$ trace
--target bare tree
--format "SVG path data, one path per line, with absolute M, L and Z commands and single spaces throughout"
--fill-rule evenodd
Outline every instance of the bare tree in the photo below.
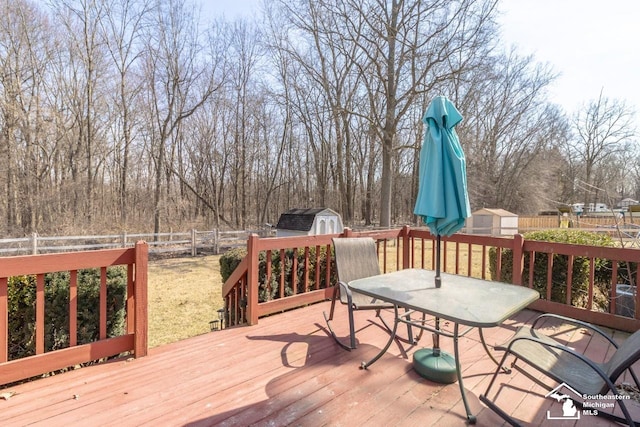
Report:
M 635 152 L 637 154 L 630 158 L 635 159 L 626 165 L 630 166 L 633 185 L 633 189 L 631 193 L 633 198 L 636 200 L 640 200 L 640 154 L 636 148 Z
M 0 151 L 2 155 L 0 162 L 6 172 L 3 177 L 6 197 L 5 214 L 7 229 L 13 230 L 19 227 L 29 231 L 37 230 L 41 219 L 44 217 L 42 198 L 44 193 L 43 186 L 47 185 L 46 177 L 50 167 L 48 155 L 50 153 L 47 138 L 47 131 L 50 127 L 46 120 L 49 113 L 46 96 L 49 60 L 53 49 L 48 37 L 51 30 L 43 13 L 29 1 L 19 0 L 15 2 L 3 2 L 0 6 Z
M 99 92 L 102 87 L 101 81 L 105 76 L 105 69 L 106 53 L 104 49 L 104 42 L 100 35 L 100 24 L 105 16 L 105 4 L 94 0 L 62 0 L 54 4 L 55 10 L 69 37 L 67 41 L 70 54 L 76 58 L 76 68 L 78 80 L 78 99 L 72 100 L 76 116 L 78 134 L 77 139 L 77 146 L 80 154 L 84 156 L 84 170 L 86 178 L 84 184 L 84 216 L 90 226 L 94 213 L 94 198 L 95 194 L 97 169 L 102 160 L 97 158 L 105 154 L 103 133 L 105 129 L 104 122 L 106 118 L 102 110 L 105 106 L 105 97 Z
M 0 180 L 2 227 L 15 232 L 109 230 L 116 226 L 146 229 L 179 226 L 246 228 L 275 221 L 281 211 L 306 204 L 335 208 L 349 225 L 413 221 L 419 147 L 424 133 L 422 116 L 434 95 L 448 95 L 465 117 L 457 129 L 467 156 L 472 206 L 498 206 L 521 213 L 535 211 L 553 199 L 574 199 L 577 182 L 622 195 L 638 195 L 638 172 L 630 158 L 633 140 L 630 109 L 603 96 L 575 117 L 576 137 L 569 140 L 568 122 L 562 111 L 547 102 L 545 90 L 554 75 L 533 60 L 497 50 L 496 0 L 281 0 L 265 3 L 265 22 L 215 20 L 209 28 L 201 25 L 189 0 L 60 0 L 45 2 L 17 0 L 0 3 Z
M 354 185 L 353 172 L 349 166 L 348 157 L 351 150 L 352 138 L 348 111 L 355 109 L 352 103 L 357 85 L 356 64 L 353 59 L 356 55 L 357 46 L 352 40 L 346 41 L 337 30 L 342 26 L 341 9 L 344 5 L 335 2 L 323 1 L 297 4 L 281 0 L 279 11 L 272 11 L 272 17 L 281 14 L 287 21 L 296 38 L 284 37 L 272 22 L 272 32 L 276 41 L 273 47 L 289 57 L 295 64 L 297 75 L 289 75 L 290 79 L 284 82 L 285 86 L 289 85 L 296 99 L 295 108 L 305 127 L 307 136 L 318 161 L 329 160 L 340 196 L 340 210 L 345 220 L 350 221 L 353 216 Z M 325 168 L 316 163 L 318 186 L 323 188 L 320 192 L 325 192 L 327 179 Z M 320 200 L 327 201 L 326 193 L 319 196 Z M 307 105 L 311 100 L 316 103 L 316 107 Z M 318 117 L 314 109 L 318 109 L 322 118 Z M 321 132 L 317 132 L 320 126 L 324 127 Z M 326 159 L 325 155 L 330 155 L 332 159 Z M 316 124 L 320 118 L 323 124 Z
M 424 94 L 436 91 L 446 81 L 477 63 L 478 53 L 491 39 L 496 1 L 467 1 L 443 2 L 433 1 L 375 0 L 367 1 L 343 0 L 296 4 L 282 2 L 283 10 L 291 19 L 296 35 L 309 38 L 292 41 L 286 48 L 301 63 L 302 68 L 323 91 L 323 100 L 331 113 L 334 146 L 336 153 L 336 175 L 339 190 L 343 197 L 342 211 L 349 221 L 353 211 L 354 166 L 350 154 L 365 141 L 352 133 L 354 116 L 366 117 L 381 149 L 380 196 L 380 225 L 390 226 L 396 151 L 403 144 L 398 141 L 398 132 L 407 113 Z
M 547 103 L 546 89 L 555 76 L 548 67 L 536 64 L 532 57 L 520 57 L 513 51 L 492 56 L 481 74 L 476 74 L 464 85 L 459 87 L 459 104 L 465 118 L 458 130 L 467 158 L 468 181 L 471 205 L 481 207 L 498 207 L 519 212 L 532 212 L 549 203 L 542 198 L 549 188 L 555 188 L 555 171 L 550 162 L 543 163 L 539 161 L 566 139 L 567 132 L 566 119 L 558 108 Z
M 589 102 L 584 108 L 576 113 L 573 120 L 573 125 L 576 135 L 575 139 L 569 140 L 569 155 L 575 157 L 582 167 L 583 173 L 580 177 L 589 185 L 599 188 L 603 187 L 603 182 L 596 182 L 598 168 L 608 167 L 607 163 L 617 155 L 622 155 L 630 151 L 630 145 L 636 134 L 636 130 L 634 126 L 634 111 L 622 101 L 605 97 L 602 90 L 598 98 Z M 584 197 L 584 203 L 597 202 L 598 194 L 585 190 Z
M 359 10 L 366 23 L 365 31 L 367 43 L 362 47 L 369 57 L 369 63 L 365 71 L 369 81 L 377 82 L 367 91 L 371 96 L 381 89 L 382 95 L 381 109 L 371 116 L 375 119 L 375 127 L 379 132 L 382 148 L 382 165 L 380 207 L 380 225 L 390 226 L 393 188 L 393 167 L 394 149 L 400 144 L 397 140 L 399 126 L 407 113 L 424 94 L 431 94 L 442 89 L 442 83 L 452 79 L 470 67 L 478 65 L 479 54 L 490 43 L 494 28 L 492 18 L 496 11 L 496 1 L 421 2 L 405 1 L 379 2 Z
M 101 36 L 108 50 L 116 72 L 114 82 L 113 93 L 114 119 L 117 125 L 113 131 L 115 169 L 119 171 L 115 178 L 118 183 L 118 201 L 121 224 L 126 228 L 127 222 L 127 213 L 129 208 L 127 195 L 128 187 L 130 152 L 134 137 L 134 128 L 135 118 L 133 111 L 136 99 L 139 97 L 142 86 L 135 74 L 135 67 L 142 53 L 142 46 L 141 38 L 146 15 L 150 12 L 150 0 L 103 0 L 105 4 L 104 18 L 100 20 Z
M 228 45 L 230 60 L 230 69 L 229 84 L 233 94 L 233 102 L 235 106 L 234 141 L 233 145 L 236 149 L 235 157 L 236 161 L 233 170 L 236 193 L 234 199 L 236 200 L 235 219 L 236 223 L 242 230 L 245 226 L 248 213 L 249 181 L 253 174 L 255 147 L 250 140 L 255 141 L 255 130 L 252 126 L 258 125 L 258 120 L 252 120 L 253 111 L 258 107 L 253 104 L 252 92 L 256 92 L 256 69 L 260 56 L 259 32 L 256 27 L 251 25 L 245 20 L 237 20 L 230 26 Z
M 169 185 L 169 177 L 174 171 L 172 164 L 167 164 L 167 156 L 172 150 L 170 143 L 178 140 L 181 123 L 203 105 L 220 84 L 215 73 L 215 61 L 204 63 L 205 51 L 199 43 L 198 23 L 183 0 L 172 0 L 167 2 L 158 1 L 155 8 L 156 12 L 155 21 L 149 26 L 150 31 L 145 51 L 145 76 L 149 84 L 147 96 L 150 107 L 150 118 L 152 122 L 150 155 L 154 160 L 155 178 L 153 202 L 154 206 L 154 232 L 159 233 L 163 201 L 163 188 L 168 191 Z

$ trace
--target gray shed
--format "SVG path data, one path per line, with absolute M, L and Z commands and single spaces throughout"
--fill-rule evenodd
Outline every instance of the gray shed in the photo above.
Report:
M 518 233 L 518 215 L 502 209 L 495 209 L 483 208 L 472 213 L 472 216 L 468 222 L 467 227 L 471 234 L 498 235 L 513 235 Z
M 344 229 L 341 216 L 333 210 L 326 208 L 314 208 L 304 209 L 296 208 L 282 213 L 276 227 L 276 237 L 310 235 L 331 234 L 342 233 Z

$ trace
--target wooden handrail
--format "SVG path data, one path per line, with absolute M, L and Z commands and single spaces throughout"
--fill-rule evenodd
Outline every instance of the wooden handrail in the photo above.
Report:
M 134 248 L 0 258 L 0 361 L 0 385 L 58 370 L 71 366 L 125 353 L 132 352 L 136 358 L 146 356 L 148 349 L 147 281 L 148 245 L 140 240 Z M 8 361 L 8 280 L 11 276 L 36 275 L 36 318 L 35 355 Z M 70 347 L 58 350 L 45 351 L 45 310 L 44 297 L 45 287 L 44 274 L 62 271 L 70 271 L 69 312 Z M 77 270 L 96 268 L 101 269 L 100 288 L 100 312 L 99 339 L 89 344 L 77 345 Z M 107 338 L 106 327 L 107 321 L 106 268 L 120 265 L 127 266 L 126 332 L 122 336 Z
M 517 285 L 531 286 L 533 272 L 532 265 L 524 265 L 527 254 L 544 253 L 574 257 L 599 258 L 612 260 L 613 264 L 611 304 L 608 313 L 575 307 L 549 300 L 548 295 L 542 295 L 543 299 L 535 303 L 532 307 L 540 310 L 570 315 L 577 318 L 622 330 L 633 331 L 640 328 L 640 309 L 636 311 L 635 318 L 615 315 L 615 274 L 618 262 L 640 263 L 640 250 L 627 248 L 599 247 L 526 240 L 520 233 L 510 237 L 475 235 L 459 233 L 443 239 L 443 271 L 472 275 L 473 256 L 476 262 L 481 256 L 479 278 L 488 278 L 489 249 L 496 252 L 494 277 L 502 277 L 502 256 L 507 250 L 512 253 L 512 273 L 510 281 Z M 383 270 L 414 267 L 419 268 L 433 268 L 436 254 L 426 245 L 433 247 L 434 236 L 425 228 L 413 229 L 407 226 L 400 229 L 381 230 L 357 232 L 347 229 L 341 234 L 291 237 L 261 238 L 253 235 L 248 242 L 248 254 L 222 288 L 226 300 L 230 292 L 235 292 L 235 298 L 246 305 L 246 319 L 235 323 L 255 324 L 261 316 L 326 299 L 330 293 L 319 289 L 304 289 L 305 294 L 297 294 L 295 287 L 293 296 L 279 296 L 277 300 L 258 302 L 259 279 L 258 274 L 258 259 L 261 251 L 277 254 L 279 250 L 282 256 L 284 249 L 297 249 L 308 253 L 310 248 L 329 246 L 333 237 L 373 236 L 379 243 L 379 253 Z M 389 241 L 395 241 L 397 261 L 395 266 L 387 264 L 386 248 Z M 589 287 L 589 305 L 593 299 L 594 279 L 592 270 Z M 304 278 L 308 281 L 307 258 L 305 254 Z M 526 268 L 530 270 L 529 277 L 522 277 Z M 453 260 L 447 260 L 450 250 L 454 255 Z M 636 306 L 640 308 L 640 294 L 636 299 Z M 272 274 L 269 264 L 267 268 L 270 279 Z M 571 289 L 568 285 L 569 301 Z M 573 272 L 569 269 L 569 278 Z M 428 254 L 431 259 L 424 259 Z
M 237 282 L 239 282 L 242 276 L 246 275 L 248 267 L 248 256 L 245 256 L 240 263 L 226 281 L 223 285 L 222 290 L 222 295 L 225 296 L 230 292 Z

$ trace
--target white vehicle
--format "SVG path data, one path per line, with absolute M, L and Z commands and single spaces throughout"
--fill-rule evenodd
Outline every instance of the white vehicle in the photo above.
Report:
M 611 211 L 605 203 L 590 203 L 585 206 L 585 203 L 575 203 L 571 205 L 572 212 L 578 215 L 592 213 L 604 213 Z
M 582 214 L 584 211 L 584 203 L 575 203 L 571 205 L 571 206 L 573 213 L 574 213 L 578 215 Z
M 609 211 L 609 209 L 606 204 L 602 203 L 589 203 L 587 211 L 590 212 L 605 212 Z

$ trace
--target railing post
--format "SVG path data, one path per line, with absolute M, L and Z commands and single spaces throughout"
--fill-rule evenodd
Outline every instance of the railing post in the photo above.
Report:
M 246 312 L 248 325 L 254 325 L 258 323 L 258 276 L 259 254 L 257 247 L 259 236 L 254 233 L 249 235 L 247 246 L 247 257 L 248 261 L 247 276 L 247 314 Z
M 135 302 L 135 312 L 134 316 L 135 320 L 134 337 L 134 354 L 136 358 L 146 356 L 148 349 L 148 309 L 147 286 L 148 262 L 148 244 L 143 241 L 138 241 L 135 246 L 135 282 L 134 286 Z
M 197 233 L 195 229 L 192 229 L 191 232 L 191 255 L 195 257 L 197 254 L 197 244 L 196 239 Z
M 513 272 L 512 283 L 516 285 L 522 285 L 522 279 L 524 268 L 524 253 L 523 249 L 524 245 L 524 238 L 522 234 L 514 234 L 513 255 Z
M 352 231 L 349 227 L 345 227 L 343 230 L 342 237 L 353 237 L 353 229 Z
M 403 245 L 402 253 L 403 253 L 402 267 L 405 269 L 410 268 L 410 248 L 413 252 L 413 248 L 411 245 L 411 240 L 409 235 L 410 233 L 410 225 L 405 225 L 402 229 L 401 233 Z
M 38 252 L 37 245 L 37 239 L 38 235 L 35 231 L 33 234 L 32 232 L 32 253 L 33 255 L 37 255 L 37 250 Z
M 8 359 L 8 336 L 9 332 L 8 319 L 8 277 L 0 277 L 0 364 L 6 362 Z
M 122 235 L 122 248 L 126 248 L 127 244 L 127 234 L 126 230 L 123 230 Z

